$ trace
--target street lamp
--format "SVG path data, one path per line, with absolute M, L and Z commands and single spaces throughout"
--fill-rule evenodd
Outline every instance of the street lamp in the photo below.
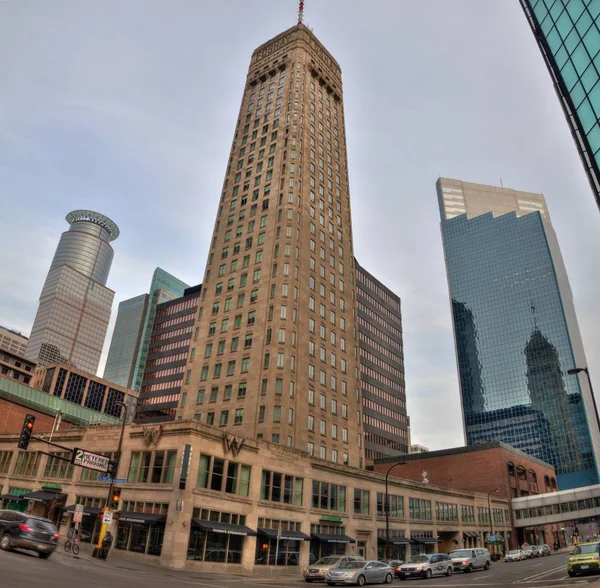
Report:
M 490 520 L 490 532 L 491 530 L 490 536 L 494 536 L 493 518 L 493 514 L 491 506 L 491 494 L 493 493 L 497 493 L 501 490 L 498 488 L 489 491 L 487 496 L 488 500 L 488 504 Z
M 124 402 L 116 401 L 112 404 L 122 407 L 122 421 L 119 439 L 115 461 L 114 476 L 118 475 L 118 469 L 120 461 L 124 432 L 127 419 L 127 406 Z M 102 546 L 102 542 L 106 533 L 108 525 L 103 520 L 97 544 L 97 552 L 95 549 L 95 553 L 98 553 Z M 108 509 L 108 505 L 111 503 L 114 483 L 114 478 L 111 476 L 108 492 L 107 501 L 104 511 L 106 513 Z
M 392 470 L 397 466 L 404 465 L 408 462 L 404 461 L 392 464 L 388 469 L 385 476 L 385 504 L 384 508 L 385 510 L 386 532 L 386 542 L 385 551 L 386 559 L 390 560 L 389 559 L 389 543 L 390 539 L 389 530 L 389 522 L 390 506 L 389 502 L 388 481 L 389 475 Z
M 574 368 L 567 371 L 567 375 L 576 375 L 583 371 L 586 374 L 590 389 L 592 399 L 596 418 L 599 429 L 600 427 L 600 415 L 599 415 L 593 390 L 592 382 L 590 377 L 589 370 L 586 366 L 582 368 Z

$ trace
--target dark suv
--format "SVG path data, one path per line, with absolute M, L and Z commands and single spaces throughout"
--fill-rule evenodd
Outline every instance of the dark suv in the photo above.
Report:
M 57 528 L 50 520 L 11 510 L 0 510 L 0 549 L 5 550 L 19 548 L 37 552 L 40 558 L 47 559 L 56 549 L 59 536 Z

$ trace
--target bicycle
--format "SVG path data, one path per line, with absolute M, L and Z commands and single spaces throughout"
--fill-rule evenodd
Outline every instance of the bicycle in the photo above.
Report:
M 76 538 L 74 539 L 69 539 L 65 542 L 64 547 L 66 553 L 71 553 L 71 551 L 75 557 L 79 554 L 79 540 L 80 539 Z

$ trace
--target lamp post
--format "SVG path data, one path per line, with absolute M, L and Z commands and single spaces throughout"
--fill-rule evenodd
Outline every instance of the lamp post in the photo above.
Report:
M 127 405 L 120 401 L 115 401 L 114 404 L 122 407 L 121 414 L 122 412 L 122 421 L 116 456 L 115 460 L 114 475 L 116 477 L 118 473 L 125 427 L 127 419 Z M 102 546 L 102 542 L 106 533 L 108 526 L 103 520 L 97 544 L 94 554 L 98 554 Z M 108 505 L 111 501 L 113 491 L 114 479 L 111 475 L 111 480 L 109 486 L 107 498 L 107 503 L 104 509 L 105 514 L 109 509 Z
M 490 520 L 490 536 L 494 536 L 493 518 L 493 514 L 491 504 L 491 494 L 493 493 L 497 493 L 501 490 L 498 488 L 489 491 L 487 496 L 488 500 L 488 504 Z
M 397 466 L 404 465 L 408 462 L 404 461 L 392 464 L 388 469 L 385 476 L 385 503 L 384 508 L 385 512 L 386 532 L 386 540 L 385 553 L 386 559 L 389 559 L 389 542 L 390 538 L 389 529 L 389 521 L 390 507 L 389 502 L 388 481 L 389 475 L 392 470 Z
M 574 368 L 567 371 L 567 375 L 576 375 L 583 371 L 586 374 L 590 389 L 592 399 L 596 418 L 599 429 L 600 427 L 600 417 L 597 406 L 593 390 L 592 382 L 590 376 L 588 367 L 581 368 Z

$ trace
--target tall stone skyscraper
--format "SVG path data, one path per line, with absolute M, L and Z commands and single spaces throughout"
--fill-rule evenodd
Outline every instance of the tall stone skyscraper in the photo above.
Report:
M 565 489 L 597 483 L 600 430 L 588 381 L 567 375 L 567 370 L 587 365 L 567 274 L 543 195 L 440 178 L 437 184 L 443 241 L 453 317 L 456 351 L 466 438 L 469 445 L 491 440 L 504 441 L 555 466 L 560 489 Z
M 41 294 L 39 306 L 27 347 L 26 358 L 44 365 L 56 362 L 64 362 L 93 374 L 97 371 L 109 321 L 114 292 L 105 286 L 111 266 L 114 253 L 110 243 L 120 235 L 116 224 L 104 215 L 88 210 L 76 210 L 65 216 L 71 227 L 61 237 Z
M 597 204 L 600 208 L 600 2 L 596 0 L 520 0 L 545 62 L 590 183 Z
M 182 393 L 187 403 L 179 409 L 179 416 L 198 419 L 244 436 L 254 436 L 302 450 L 323 459 L 361 467 L 364 456 L 359 372 L 354 262 L 340 65 L 305 25 L 296 25 L 256 49 L 252 55 L 227 168 L 205 274 L 197 322 L 199 336 L 190 352 Z

